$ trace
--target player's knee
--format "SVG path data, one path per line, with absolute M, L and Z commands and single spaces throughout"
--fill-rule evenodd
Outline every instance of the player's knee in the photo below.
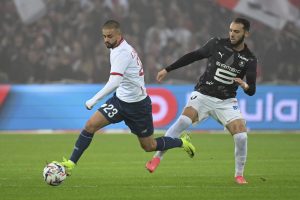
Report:
M 247 127 L 246 129 L 245 123 L 244 125 L 243 123 L 239 125 L 238 128 L 237 128 L 239 133 L 243 132 L 247 132 Z
M 146 152 L 150 152 L 155 151 L 156 147 L 154 144 L 150 143 L 148 144 L 141 144 L 141 146 L 144 150 Z
M 238 135 L 240 140 L 245 141 L 247 140 L 247 133 L 243 132 L 242 133 L 238 133 L 235 135 Z
M 247 131 L 245 126 L 242 124 L 238 124 L 233 127 L 233 132 L 236 133 L 246 132 Z
M 232 133 L 230 134 L 235 134 L 245 132 L 247 131 L 246 127 L 244 123 L 240 121 L 235 121 L 231 123 L 230 123 L 228 127 L 227 127 L 230 132 Z
M 85 130 L 90 133 L 95 133 L 97 130 L 97 128 L 91 120 L 89 120 L 85 125 Z

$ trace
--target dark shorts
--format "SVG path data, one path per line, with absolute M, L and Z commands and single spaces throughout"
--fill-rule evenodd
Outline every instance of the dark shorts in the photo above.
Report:
M 106 103 L 101 106 L 98 110 L 105 116 L 108 121 L 112 123 L 116 123 L 120 122 L 124 120 L 125 124 L 130 128 L 131 132 L 135 134 L 139 137 L 147 137 L 153 134 L 154 129 L 153 126 L 152 109 L 152 105 L 150 97 L 148 96 L 144 99 L 138 102 L 130 103 L 125 102 L 118 99 L 115 94 L 114 96 L 107 100 Z

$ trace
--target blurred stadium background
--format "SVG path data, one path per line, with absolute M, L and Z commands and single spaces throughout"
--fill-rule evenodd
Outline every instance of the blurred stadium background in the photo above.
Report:
M 0 38 L 0 130 L 67 129 L 80 129 L 91 114 L 83 109 L 83 102 L 97 92 L 107 80 L 110 68 L 108 51 L 102 43 L 101 27 L 105 20 L 112 18 L 121 22 L 125 38 L 136 48 L 143 62 L 146 79 L 153 101 L 153 111 L 156 128 L 166 129 L 176 118 L 185 104 L 188 93 L 193 90 L 193 85 L 205 68 L 205 61 L 195 63 L 190 66 L 171 73 L 164 85 L 155 85 L 155 77 L 158 70 L 174 61 L 180 56 L 199 47 L 213 36 L 227 37 L 228 26 L 233 17 L 242 16 L 249 18 L 252 24 L 251 30 L 252 34 L 247 43 L 259 59 L 257 82 L 259 86 L 255 97 L 248 98 L 241 92 L 239 96 L 242 109 L 251 129 L 300 129 L 299 116 L 299 96 L 300 70 L 299 66 L 300 44 L 300 29 L 299 0 L 270 1 L 246 0 L 189 0 L 185 1 L 177 0 L 63 0 L 58 1 L 44 0 L 2 0 L 0 4 L 1 15 Z M 216 123 L 208 121 L 205 125 L 192 128 L 197 130 L 222 129 Z M 125 128 L 124 124 L 111 127 L 116 129 Z
M 241 199 L 247 200 L 260 199 L 280 200 L 285 199 L 300 199 L 300 161 L 299 157 L 300 127 L 300 69 L 299 65 L 300 45 L 300 0 L 42 0 L 0 0 L 0 183 L 0 200 L 19 199 L 71 199 L 146 199 Z M 109 18 L 120 20 L 125 37 L 136 49 L 143 63 L 147 88 L 153 102 L 153 114 L 156 130 L 166 130 L 180 114 L 188 96 L 205 67 L 205 60 L 171 73 L 164 84 L 156 84 L 155 77 L 158 70 L 174 61 L 180 56 L 197 48 L 213 36 L 227 37 L 228 26 L 232 19 L 239 16 L 247 17 L 252 22 L 251 35 L 247 43 L 259 59 L 257 95 L 250 97 L 246 96 L 241 90 L 238 95 L 239 104 L 250 130 L 249 139 L 249 152 L 246 170 L 248 185 L 244 187 L 239 187 L 233 183 L 234 149 L 231 136 L 226 135 L 204 134 L 194 134 L 192 138 L 197 150 L 197 156 L 189 161 L 180 149 L 169 152 L 162 165 L 154 174 L 147 173 L 144 168 L 144 164 L 152 155 L 141 150 L 134 136 L 127 134 L 106 134 L 97 136 L 71 177 L 61 187 L 49 188 L 42 180 L 42 171 L 45 160 L 57 160 L 70 154 L 79 131 L 94 111 L 85 110 L 84 102 L 98 91 L 108 79 L 110 67 L 109 60 L 109 53 L 102 41 L 101 26 Z M 213 132 L 223 133 L 223 128 L 211 119 L 202 124 L 191 127 L 191 131 Z M 117 130 L 128 133 L 127 127 L 123 123 L 109 126 L 105 130 L 113 133 Z M 78 133 L 76 134 L 51 134 L 58 133 Z M 52 133 L 46 135 L 31 133 Z M 264 133 L 283 133 L 277 135 Z

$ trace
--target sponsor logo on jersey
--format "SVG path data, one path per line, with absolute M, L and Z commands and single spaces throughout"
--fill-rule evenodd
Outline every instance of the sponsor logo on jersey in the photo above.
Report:
M 241 60 L 240 60 L 238 64 L 240 67 L 244 67 L 245 65 L 245 61 Z
M 216 61 L 216 65 L 229 71 L 235 73 L 240 73 L 241 71 L 242 70 L 236 69 L 234 68 L 222 63 L 218 61 Z
M 239 58 L 244 61 L 247 62 L 249 61 L 249 59 L 244 57 L 239 54 L 238 53 L 238 58 Z

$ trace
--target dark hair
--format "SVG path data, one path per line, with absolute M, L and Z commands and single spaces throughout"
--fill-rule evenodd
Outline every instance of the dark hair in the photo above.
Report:
M 250 31 L 250 23 L 247 19 L 241 18 L 237 18 L 233 20 L 234 23 L 238 23 L 243 24 L 244 27 L 243 28 L 244 30 L 249 31 Z
M 120 23 L 114 20 L 109 20 L 105 22 L 102 28 L 115 29 L 116 29 L 120 30 Z

